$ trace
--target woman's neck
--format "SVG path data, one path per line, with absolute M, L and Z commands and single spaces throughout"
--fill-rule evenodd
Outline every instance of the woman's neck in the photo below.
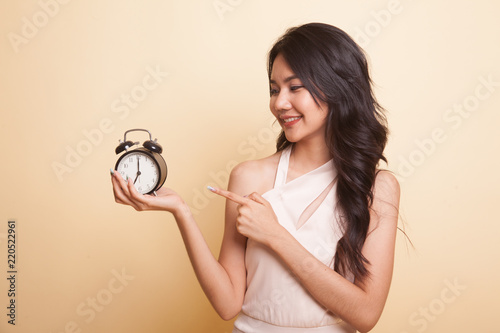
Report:
M 305 142 L 298 142 L 293 144 L 293 147 L 290 159 L 290 164 L 295 171 L 299 173 L 306 173 L 315 169 L 328 162 L 332 157 L 330 152 L 325 142 L 312 144 L 309 144 Z

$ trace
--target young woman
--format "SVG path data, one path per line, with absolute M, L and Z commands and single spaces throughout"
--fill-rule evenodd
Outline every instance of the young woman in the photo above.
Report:
M 225 230 L 219 258 L 212 255 L 186 203 L 172 189 L 162 188 L 153 196 L 138 194 L 130 180 L 126 183 L 118 173 L 112 172 L 113 189 L 116 202 L 132 206 L 137 210 L 165 210 L 174 215 L 199 282 L 214 308 L 223 319 L 228 320 L 239 314 L 234 325 L 234 332 L 366 332 L 372 329 L 381 315 L 388 293 L 392 276 L 399 201 L 399 186 L 393 174 L 377 169 L 387 140 L 385 119 L 373 95 L 366 59 L 362 51 L 350 37 L 339 29 L 326 24 L 312 23 L 290 29 L 278 40 L 269 53 L 268 70 L 270 89 L 270 109 L 282 128 L 275 154 L 260 160 L 243 162 L 232 170 L 227 190 L 208 188 L 214 192 L 227 198 Z

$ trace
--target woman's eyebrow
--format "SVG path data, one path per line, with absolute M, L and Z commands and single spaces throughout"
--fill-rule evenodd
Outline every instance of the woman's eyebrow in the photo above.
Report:
M 285 78 L 284 82 L 287 83 L 292 80 L 295 79 L 299 79 L 297 75 L 292 75 L 290 76 L 286 78 Z M 269 82 L 272 84 L 276 84 L 276 81 L 272 79 Z

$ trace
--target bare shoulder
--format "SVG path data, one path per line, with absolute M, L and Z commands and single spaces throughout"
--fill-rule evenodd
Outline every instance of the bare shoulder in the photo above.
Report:
M 389 224 L 397 223 L 399 212 L 400 190 L 400 186 L 398 181 L 392 173 L 388 171 L 381 170 L 377 174 L 374 185 L 373 194 L 373 203 L 371 208 L 377 218 L 373 220 L 377 222 L 371 227 L 375 227 L 381 221 L 393 221 Z
M 391 197 L 393 200 L 397 198 L 399 201 L 400 191 L 400 186 L 398 181 L 395 176 L 391 172 L 384 170 L 379 170 L 376 176 L 374 187 L 374 195 L 376 196 L 377 194 L 386 198 Z
M 231 172 L 229 184 L 229 190 L 230 190 L 241 195 L 246 195 L 250 193 L 255 192 L 262 194 L 268 191 L 273 187 L 276 171 L 280 156 L 280 153 L 276 153 L 262 159 L 245 161 L 235 166 Z

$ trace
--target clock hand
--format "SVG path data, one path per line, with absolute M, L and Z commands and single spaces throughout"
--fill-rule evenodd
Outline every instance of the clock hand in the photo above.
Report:
M 137 170 L 138 168 L 137 172 L 136 177 L 134 181 L 134 185 L 135 184 L 141 174 L 140 170 L 139 157 L 137 157 Z

